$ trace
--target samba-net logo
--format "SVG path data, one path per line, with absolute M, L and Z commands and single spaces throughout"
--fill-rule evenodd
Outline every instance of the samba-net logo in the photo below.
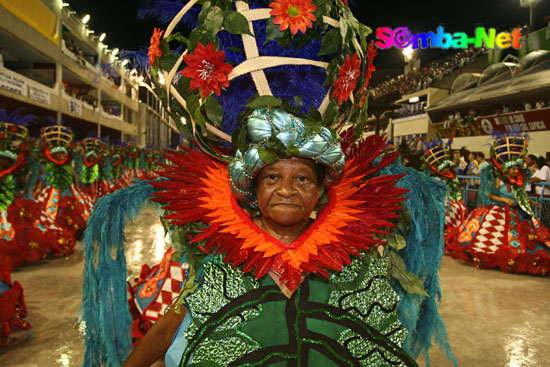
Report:
M 388 49 L 392 47 L 403 48 L 412 47 L 412 49 L 438 48 L 447 49 L 451 48 L 456 49 L 465 49 L 472 45 L 477 48 L 484 46 L 489 49 L 504 49 L 512 47 L 516 49 L 520 49 L 520 44 L 519 40 L 523 35 L 520 29 L 516 28 L 511 32 L 501 32 L 497 34 L 495 28 L 489 28 L 488 31 L 483 27 L 476 27 L 474 37 L 469 37 L 465 32 L 446 33 L 443 26 L 439 26 L 435 32 L 412 34 L 410 30 L 406 27 L 400 27 L 393 29 L 386 27 L 381 27 L 376 30 L 376 39 L 375 44 L 377 48 L 384 49 Z

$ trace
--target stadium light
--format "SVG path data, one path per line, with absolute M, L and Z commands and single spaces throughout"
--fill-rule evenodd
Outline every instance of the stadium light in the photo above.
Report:
M 83 24 L 87 24 L 89 21 L 91 17 L 89 14 L 86 14 L 81 20 Z
M 402 52 L 407 62 L 412 60 L 414 52 L 411 45 L 409 45 L 409 46 L 403 49 Z
M 105 39 L 106 35 L 106 33 L 102 33 L 99 38 L 100 43 L 101 42 Z

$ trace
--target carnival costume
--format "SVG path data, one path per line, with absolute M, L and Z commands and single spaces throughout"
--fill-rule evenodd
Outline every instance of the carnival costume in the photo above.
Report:
M 90 199 L 92 205 L 100 194 L 101 170 L 104 158 L 102 153 L 103 147 L 103 143 L 98 139 L 93 137 L 89 137 L 84 139 L 81 143 L 83 150 L 83 159 L 81 171 L 78 177 L 81 185 L 80 185 L 82 189 Z
M 424 152 L 423 160 L 427 172 L 445 183 L 446 189 L 446 196 L 445 205 L 446 209 L 444 234 L 445 238 L 445 243 L 451 242 L 455 240 L 458 234 L 459 228 L 466 217 L 467 213 L 467 208 L 462 198 L 462 189 L 459 182 L 450 159 L 450 150 L 448 146 L 437 142 L 434 146 Z
M 61 125 L 53 125 L 42 128 L 41 136 L 44 141 L 43 161 L 41 181 L 44 186 L 37 196 L 37 201 L 48 217 L 52 228 L 61 227 L 66 235 L 59 239 L 59 249 L 54 253 L 59 256 L 71 254 L 75 243 L 75 238 L 79 238 L 86 225 L 92 205 L 90 198 L 75 185 L 75 176 L 71 162 L 71 143 L 73 139 L 73 132 L 68 128 Z
M 307 0 L 294 9 L 303 15 L 299 24 L 288 18 L 288 0 L 226 2 L 224 9 L 207 2 L 201 8 L 192 0 L 179 12 L 165 33 L 155 29 L 150 50 L 151 80 L 159 89 L 166 88 L 169 111 L 202 151 L 168 152 L 160 180 L 139 183 L 99 200 L 84 237 L 86 260 L 81 313 L 86 324 L 86 352 L 84 366 L 117 365 L 125 358 L 132 340 L 125 331 L 131 328 L 124 282 L 126 273 L 123 245 L 124 222 L 135 217 L 150 195 L 165 206 L 164 223 L 174 243 L 159 266 L 134 288 L 136 299 L 130 300 L 154 321 L 180 293 L 174 307 L 185 306 L 188 312 L 165 359 L 168 366 L 267 366 L 300 364 L 306 366 L 354 366 L 417 365 L 402 347 L 407 337 L 416 357 L 429 348 L 424 339 L 417 345 L 418 329 L 405 330 L 396 312 L 400 299 L 388 281 L 389 256 L 381 258 L 374 247 L 385 244 L 384 237 L 395 224 L 405 190 L 394 186 L 399 176 L 375 176 L 378 171 L 392 162 L 395 156 L 379 157 L 386 142 L 375 135 L 357 144 L 350 133 L 340 146 L 337 131 L 350 122 L 360 137 L 366 111 L 365 96 L 372 69 L 373 46 L 367 47 L 368 28 L 358 23 L 347 6 L 341 1 L 327 2 L 314 17 L 316 6 Z M 253 181 L 263 167 L 290 157 L 308 158 L 327 170 L 315 220 L 297 240 L 286 245 L 269 235 L 253 222 L 257 207 Z M 181 19 L 194 23 L 200 11 L 199 24 L 187 40 L 172 32 Z M 170 52 L 170 41 L 186 42 L 187 51 L 181 55 Z M 312 28 L 325 39 L 317 39 L 305 29 Z M 232 142 L 234 156 L 223 156 Z M 418 320 L 419 308 L 410 315 Z M 162 73 L 164 81 L 162 88 L 158 75 Z M 181 125 L 184 116 L 188 125 Z
M 482 170 L 478 201 L 479 207 L 470 213 L 459 229 L 459 235 L 455 243 L 451 243 L 450 249 L 454 251 L 453 257 L 467 261 L 478 267 L 487 268 L 499 267 L 505 272 L 516 272 L 546 275 L 550 270 L 550 245 L 548 228 L 544 227 L 534 213 L 525 190 L 525 185 L 529 180 L 529 171 L 522 170 L 523 160 L 527 152 L 527 138 L 520 136 L 510 136 L 500 138 L 494 141 L 491 148 L 491 165 Z M 514 200 L 514 206 L 492 200 L 489 195 Z M 517 177 L 509 177 L 508 170 L 512 167 L 518 167 L 519 171 Z

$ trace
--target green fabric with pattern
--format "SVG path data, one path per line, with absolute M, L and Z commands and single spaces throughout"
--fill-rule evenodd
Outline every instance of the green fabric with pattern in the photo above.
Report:
M 242 273 L 240 268 L 224 264 L 219 256 L 204 266 L 204 278 L 200 288 L 186 299 L 193 317 L 193 322 L 184 333 L 189 343 L 180 365 L 193 367 L 258 366 L 272 367 L 301 366 L 335 366 L 416 366 L 416 364 L 400 347 L 408 333 L 400 323 L 396 311 L 399 298 L 387 281 L 387 259 L 373 260 L 366 256 L 355 260 L 341 272 L 333 273 L 329 280 L 312 275 L 308 276 L 289 300 L 268 275 L 258 281 L 251 275 Z
M 73 173 L 72 168 L 70 163 L 62 165 L 58 165 L 52 162 L 48 161 L 46 164 L 47 177 L 46 180 L 47 184 L 53 187 L 62 191 L 70 187 L 73 182 Z
M 93 183 L 98 179 L 99 175 L 99 164 L 94 164 L 93 166 L 89 167 L 83 164 L 82 171 L 80 178 L 81 182 L 85 184 L 89 184 Z
M 14 200 L 15 188 L 15 180 L 13 174 L 9 174 L 0 179 L 0 210 L 5 210 L 12 204 Z

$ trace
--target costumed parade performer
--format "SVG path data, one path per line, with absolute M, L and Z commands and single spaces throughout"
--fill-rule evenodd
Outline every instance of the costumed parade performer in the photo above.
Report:
M 1 109 L 0 114 L 0 279 L 0 348 L 7 344 L 13 327 L 24 329 L 31 328 L 30 324 L 23 319 L 27 314 L 22 287 L 19 282 L 12 282 L 11 274 L 15 266 L 19 266 L 29 262 L 37 261 L 45 255 L 49 244 L 39 227 L 40 223 L 36 214 L 39 211 L 33 201 L 22 197 L 21 188 L 26 185 L 28 165 L 27 158 L 29 153 L 28 140 L 28 129 L 22 125 L 28 123 L 35 117 L 22 115 L 19 108 L 8 115 L 7 110 Z
M 98 139 L 94 137 L 87 137 L 80 144 L 83 151 L 83 160 L 79 176 L 78 176 L 80 183 L 81 190 L 85 192 L 91 203 L 93 205 L 99 195 L 101 178 L 100 179 L 101 168 L 103 164 L 103 156 L 102 152 L 104 148 L 102 142 Z
M 145 179 L 145 174 L 144 170 L 145 164 L 145 152 L 138 147 L 135 141 L 131 141 L 127 143 L 125 155 L 125 167 L 124 178 L 128 186 L 135 182 L 135 180 L 141 180 Z
M 446 195 L 445 206 L 446 208 L 444 233 L 445 243 L 454 242 L 458 234 L 459 228 L 466 217 L 467 213 L 467 208 L 462 198 L 462 188 L 456 176 L 456 168 L 450 158 L 450 150 L 448 145 L 438 142 L 432 147 L 428 149 L 424 152 L 423 160 L 427 173 L 444 182 L 446 187 Z
M 41 180 L 42 184 L 37 195 L 37 201 L 50 219 L 54 226 L 62 227 L 64 233 L 72 235 L 73 239 L 67 242 L 60 243 L 60 251 L 55 254 L 60 256 L 70 254 L 75 244 L 74 238 L 79 238 L 86 225 L 86 221 L 89 217 L 92 204 L 90 198 L 76 186 L 77 178 L 71 163 L 71 145 L 73 138 L 73 133 L 68 127 L 61 125 L 53 125 L 42 128 L 41 137 L 44 142 L 43 153 L 43 162 Z
M 309 1 L 235 1 L 219 6 L 206 2 L 201 8 L 195 0 L 187 3 L 164 32 L 155 29 L 150 50 L 151 80 L 159 90 L 166 87 L 170 112 L 179 124 L 183 116 L 188 123 L 178 127 L 190 134 L 201 151 L 168 152 L 160 180 L 138 183 L 99 200 L 84 236 L 86 259 L 81 313 L 86 326 L 85 366 L 122 365 L 149 365 L 165 355 L 166 366 L 387 366 L 416 366 L 415 358 L 431 346 L 435 320 L 408 329 L 402 325 L 397 309 L 401 299 L 392 287 L 392 273 L 407 274 L 404 278 L 412 278 L 402 259 L 394 261 L 384 248 L 390 227 L 394 229 L 406 190 L 395 186 L 400 176 L 376 174 L 393 161 L 396 155 L 380 156 L 386 141 L 375 135 L 355 144 L 353 138 L 361 136 L 366 114 L 365 91 L 371 74 L 373 47 L 365 41 L 370 29 L 356 21 L 347 5 L 340 1 L 328 2 L 318 9 Z M 142 313 L 155 322 L 130 356 L 132 322 L 126 296 L 126 266 L 123 246 L 124 222 L 135 217 L 151 195 L 164 206 L 163 222 L 174 244 L 161 263 L 135 289 L 133 303 L 140 303 Z M 180 20 L 195 23 L 200 10 L 199 24 L 187 39 L 171 32 Z M 340 145 L 338 133 L 351 124 L 355 130 Z M 170 52 L 170 41 L 187 46 L 182 55 Z M 434 312 L 416 307 L 409 317 L 418 321 L 422 311 Z M 440 245 L 443 225 L 433 230 Z M 420 280 L 418 298 L 426 293 Z M 221 155 L 232 146 L 232 156 Z M 322 39 L 313 38 L 311 31 L 322 35 Z M 159 62 L 171 58 L 171 65 Z M 163 74 L 163 88 L 157 75 Z
M 478 195 L 478 208 L 472 211 L 460 227 L 457 240 L 448 247 L 454 252 L 452 256 L 464 260 L 482 268 L 500 268 L 505 272 L 516 272 L 547 275 L 550 270 L 550 245 L 548 228 L 544 227 L 534 213 L 533 206 L 541 208 L 539 204 L 528 198 L 525 187 L 530 177 L 530 171 L 522 168 L 527 151 L 528 139 L 523 136 L 505 136 L 494 140 L 491 147 L 491 164 L 482 170 L 480 187 Z
M 116 143 L 111 146 L 110 167 L 111 165 L 110 175 L 112 178 L 113 183 L 115 187 L 115 191 L 119 189 L 123 188 L 127 186 L 127 184 L 123 177 L 125 170 L 125 164 L 124 149 L 120 144 Z

